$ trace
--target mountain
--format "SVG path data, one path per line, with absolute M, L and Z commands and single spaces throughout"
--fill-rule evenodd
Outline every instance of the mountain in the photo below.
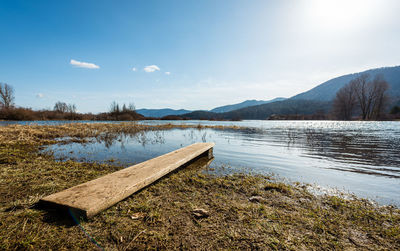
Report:
M 294 96 L 289 99 L 245 107 L 240 109 L 220 113 L 200 112 L 193 112 L 182 116 L 194 119 L 265 119 L 274 114 L 281 115 L 291 115 L 300 114 L 304 115 L 321 114 L 330 112 L 332 104 L 332 101 L 335 97 L 337 91 L 352 80 L 363 74 L 369 74 L 371 79 L 377 75 L 382 74 L 385 80 L 389 83 L 390 87 L 388 93 L 395 102 L 400 96 L 400 66 L 393 67 L 387 67 L 367 70 L 363 72 L 345 75 L 329 80 L 307 91 Z M 210 111 L 214 111 L 218 108 L 216 108 Z M 230 106 L 224 106 L 226 107 L 230 108 Z
M 307 100 L 303 100 L 285 99 L 287 100 L 273 102 L 259 105 L 246 107 L 241 109 L 223 113 L 217 113 L 205 111 L 195 111 L 181 116 L 182 118 L 193 119 L 205 119 L 210 120 L 214 119 L 223 120 L 240 120 L 238 119 L 250 120 L 255 119 L 260 120 L 269 118 L 272 114 L 287 115 L 293 115 L 297 114 L 308 115 L 321 113 L 321 114 L 329 112 L 331 107 L 331 102 L 323 101 Z
M 280 101 L 254 106 L 247 107 L 229 112 L 223 114 L 224 119 L 245 119 L 249 120 L 254 119 L 260 120 L 267 119 L 272 115 L 294 115 L 298 114 L 305 115 L 317 114 L 322 113 L 320 114 L 328 113 L 331 108 L 331 102 L 327 101 L 307 100 L 303 100 L 285 99 L 287 100 Z
M 247 100 L 243 102 L 237 104 L 227 105 L 219 107 L 213 108 L 215 109 L 210 110 L 210 112 L 219 113 L 229 112 L 235 110 L 251 106 L 259 105 L 273 102 L 277 101 L 281 101 L 287 99 L 279 97 L 274 99 L 265 101 L 263 100 Z
M 352 80 L 365 73 L 370 75 L 370 78 L 374 78 L 378 74 L 382 74 L 387 82 L 389 83 L 390 87 L 388 91 L 389 95 L 393 97 L 400 97 L 400 66 L 396 66 L 394 67 L 387 67 L 368 70 L 363 72 L 345 75 L 329 80 L 315 87 L 308 91 L 301 93 L 290 98 L 290 99 L 301 100 L 311 100 L 326 101 L 330 101 L 334 99 L 337 91 Z
M 180 115 L 188 113 L 189 113 L 192 111 L 183 109 L 177 110 L 166 108 L 164 109 L 140 109 L 136 110 L 136 112 L 146 117 L 156 117 L 158 118 L 170 115 Z
M 152 117 L 159 118 L 172 115 L 177 116 L 179 116 L 185 114 L 190 113 L 193 111 L 183 109 L 177 110 L 166 108 L 164 109 L 140 109 L 136 110 L 136 112 L 146 117 Z M 250 106 L 258 105 L 271 102 L 284 100 L 286 98 L 274 98 L 276 99 L 266 101 L 260 100 L 247 100 L 241 103 L 223 106 L 215 108 L 211 110 L 209 112 L 216 113 L 220 113 L 227 112 L 238 109 Z M 207 113 L 208 111 L 196 111 L 195 115 L 196 114 L 203 114 Z
M 393 97 L 393 101 L 397 102 L 400 96 L 400 65 L 393 67 L 387 67 L 368 70 L 363 72 L 345 75 L 329 80 L 307 91 L 294 96 L 289 99 L 279 98 L 273 100 L 267 101 L 248 100 L 238 104 L 223 106 L 215 108 L 210 111 L 196 111 L 185 113 L 184 110 L 177 110 L 182 112 L 177 114 L 175 110 L 168 109 L 154 110 L 158 111 L 169 110 L 176 113 L 161 113 L 156 112 L 146 115 L 140 110 L 147 110 L 143 109 L 136 111 L 144 116 L 159 117 L 169 115 L 178 115 L 183 118 L 192 119 L 229 119 L 233 120 L 240 119 L 266 119 L 274 114 L 281 115 L 307 115 L 329 113 L 332 105 L 332 101 L 335 96 L 337 91 L 352 80 L 364 73 L 369 74 L 370 78 L 374 78 L 377 74 L 382 74 L 385 80 L 389 83 L 390 87 L 388 94 Z
M 181 115 L 182 118 L 187 119 L 193 119 L 198 120 L 196 119 L 204 120 L 223 119 L 222 113 L 217 113 L 206 111 L 199 110 L 197 111 L 193 111 L 193 112 Z

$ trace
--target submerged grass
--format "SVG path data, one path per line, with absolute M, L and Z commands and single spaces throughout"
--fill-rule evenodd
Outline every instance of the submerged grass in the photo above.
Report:
M 269 249 L 302 250 L 338 249 L 391 250 L 400 249 L 400 210 L 394 207 L 378 207 L 365 200 L 359 199 L 348 200 L 335 196 L 316 196 L 307 191 L 306 186 L 285 184 L 266 176 L 238 174 L 226 176 L 216 176 L 202 171 L 208 160 L 200 159 L 185 168 L 166 177 L 87 221 L 76 224 L 71 219 L 34 208 L 39 199 L 50 194 L 123 168 L 108 164 L 80 163 L 72 161 L 58 162 L 51 155 L 40 152 L 43 145 L 57 143 L 57 138 L 66 137 L 71 141 L 82 142 L 93 137 L 105 139 L 121 133 L 135 133 L 145 130 L 165 130 L 173 128 L 198 127 L 172 125 L 152 126 L 124 123 L 120 124 L 77 124 L 57 126 L 15 126 L 0 127 L 0 249 L 12 250 L 19 249 L 104 249 L 108 250 L 155 249 Z M 195 209 L 206 212 L 201 218 L 193 213 Z M 236 129 L 231 127 L 219 127 L 219 129 Z

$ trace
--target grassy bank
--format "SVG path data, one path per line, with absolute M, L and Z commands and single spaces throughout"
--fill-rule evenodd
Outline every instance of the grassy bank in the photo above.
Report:
M 107 250 L 154 249 L 290 249 L 294 250 L 305 249 L 381 249 L 391 250 L 400 249 L 400 210 L 392 207 L 377 207 L 365 200 L 357 199 L 347 200 L 333 196 L 313 196 L 304 184 L 288 185 L 269 177 L 239 174 L 221 177 L 203 172 L 207 160 L 201 159 L 181 170 L 165 178 L 85 222 L 78 224 L 72 219 L 38 209 L 35 205 L 41 197 L 123 168 L 107 164 L 68 162 L 56 162 L 52 156 L 39 152 L 44 145 L 57 143 L 56 138 L 67 137 L 66 141 L 83 142 L 93 137 L 103 140 L 111 139 L 123 133 L 133 134 L 146 130 L 166 130 L 178 127 L 187 128 L 197 126 L 152 126 L 132 124 L 72 124 L 60 126 L 15 126 L 0 127 L 0 249 L 92 249 L 103 248 Z M 218 129 L 238 129 L 234 127 L 218 127 Z

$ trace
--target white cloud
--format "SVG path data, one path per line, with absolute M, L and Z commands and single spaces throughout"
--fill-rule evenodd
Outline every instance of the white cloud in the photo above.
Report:
M 144 71 L 149 73 L 151 72 L 160 71 L 160 68 L 156 65 L 149 65 L 151 66 L 146 66 L 144 69 Z
M 44 98 L 44 94 L 43 93 L 39 93 L 35 95 L 37 96 L 35 97 L 40 98 Z
M 168 72 L 165 72 L 166 75 L 170 75 L 172 73 Z
M 101 68 L 97 65 L 92 63 L 82 62 L 72 59 L 70 60 L 70 64 L 75 66 L 78 67 L 92 69 L 98 69 Z
M 136 72 L 138 70 L 136 69 L 138 68 L 134 67 L 133 66 L 132 71 Z

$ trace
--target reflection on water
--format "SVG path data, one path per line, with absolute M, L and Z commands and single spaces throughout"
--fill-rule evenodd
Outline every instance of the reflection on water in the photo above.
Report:
M 371 122 L 367 123 L 351 122 L 321 122 L 299 121 L 285 122 L 281 121 L 268 123 L 242 130 L 188 129 L 176 129 L 164 131 L 152 131 L 129 134 L 121 133 L 117 134 L 105 133 L 85 144 L 75 143 L 49 146 L 48 150 L 54 151 L 56 157 L 101 162 L 112 160 L 128 165 L 144 161 L 196 142 L 215 142 L 214 154 L 215 158 L 211 167 L 229 166 L 224 172 L 248 171 L 255 173 L 269 174 L 274 173 L 289 180 L 311 183 L 328 188 L 336 188 L 354 193 L 359 196 L 371 198 L 385 204 L 389 203 L 400 205 L 400 197 L 398 193 L 400 189 L 400 136 L 399 123 L 393 122 Z
M 345 135 L 347 134 L 336 132 L 335 133 L 307 129 L 295 136 L 288 136 L 288 147 L 295 147 L 304 149 L 303 155 L 310 158 L 315 158 L 326 159 L 337 162 L 341 162 L 345 165 L 336 165 L 332 168 L 344 171 L 348 171 L 368 174 L 379 175 L 396 178 L 400 178 L 400 143 L 399 138 L 385 138 L 383 139 L 373 135 L 366 135 L 359 133 Z M 280 136 L 279 133 L 275 137 L 279 140 Z

